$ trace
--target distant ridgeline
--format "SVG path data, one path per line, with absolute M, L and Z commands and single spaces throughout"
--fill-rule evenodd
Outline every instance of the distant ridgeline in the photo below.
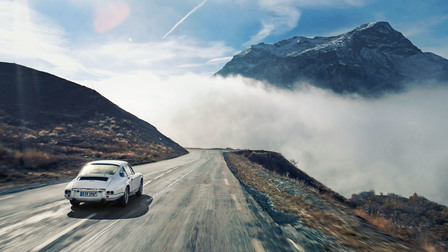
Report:
M 435 83 L 448 81 L 448 60 L 429 52 L 423 52 L 415 46 L 399 32 L 395 30 L 386 22 L 378 22 L 362 25 L 351 31 L 337 36 L 308 38 L 298 36 L 272 44 L 264 44 L 252 45 L 237 55 L 220 70 L 215 75 L 225 76 L 238 75 L 267 82 L 272 85 L 281 88 L 293 89 L 297 83 L 303 82 L 341 94 L 350 94 L 355 93 L 364 96 L 379 96 L 388 92 L 399 92 L 406 89 L 407 85 L 417 85 L 421 83 Z

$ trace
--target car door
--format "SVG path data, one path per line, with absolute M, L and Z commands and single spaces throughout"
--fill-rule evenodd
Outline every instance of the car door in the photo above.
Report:
M 127 181 L 129 180 L 129 176 L 124 167 L 121 167 L 119 171 L 119 173 L 120 177 L 121 177 L 126 180 Z M 123 190 L 126 186 L 126 184 L 122 186 L 124 186 Z M 123 179 L 123 183 L 125 183 L 125 182 Z M 129 189 L 132 190 L 131 188 Z M 131 187 L 131 185 L 129 186 Z
M 134 172 L 130 167 L 129 165 L 126 165 L 124 166 L 126 173 L 127 171 L 128 177 L 130 180 L 130 190 L 131 192 L 135 192 L 139 187 L 139 182 Z

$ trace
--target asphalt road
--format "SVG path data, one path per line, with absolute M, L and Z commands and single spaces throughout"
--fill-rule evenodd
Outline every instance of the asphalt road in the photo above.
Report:
M 113 203 L 105 204 L 88 204 L 75 208 L 62 196 L 66 183 L 53 185 L 6 195 L 0 196 L 0 251 L 183 251 L 288 251 L 295 250 L 293 244 L 283 236 L 281 230 L 266 213 L 262 211 L 251 197 L 247 194 L 227 167 L 222 156 L 222 150 L 197 150 L 191 149 L 190 154 L 174 159 L 146 165 L 134 166 L 135 171 L 144 174 L 144 191 L 141 197 L 131 197 L 128 207 L 123 208 Z

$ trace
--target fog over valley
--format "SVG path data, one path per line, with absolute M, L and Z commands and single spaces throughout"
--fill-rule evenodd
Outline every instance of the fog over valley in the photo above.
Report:
M 448 87 L 441 85 L 428 84 L 418 88 L 412 88 L 402 94 L 391 94 L 375 99 L 362 98 L 358 96 L 341 96 L 300 82 L 300 88 L 293 91 L 275 89 L 253 80 L 236 77 L 227 78 L 209 77 L 191 74 L 182 76 L 163 78 L 145 71 L 117 75 L 101 81 L 85 83 L 130 112 L 151 123 L 162 132 L 183 146 L 192 147 L 224 147 L 273 150 L 281 153 L 289 159 L 297 161 L 297 166 L 335 190 L 349 197 L 353 193 L 368 190 L 386 193 L 392 192 L 408 197 L 415 192 L 443 204 L 448 204 L 448 169 L 448 137 L 445 132 L 448 127 L 447 106 Z M 126 89 L 121 88 L 126 82 Z

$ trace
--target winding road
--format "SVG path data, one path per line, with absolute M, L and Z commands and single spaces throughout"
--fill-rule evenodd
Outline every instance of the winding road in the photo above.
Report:
M 190 149 L 190 154 L 178 158 L 145 165 L 134 166 L 134 170 L 144 175 L 144 191 L 141 197 L 131 197 L 128 207 L 123 208 L 114 203 L 104 204 L 87 204 L 74 208 L 63 196 L 63 191 L 67 183 L 57 184 L 11 194 L 0 196 L 0 251 L 179 251 L 296 251 L 294 244 L 284 237 L 280 228 L 258 205 L 245 191 L 227 167 L 220 150 L 210 150 Z

